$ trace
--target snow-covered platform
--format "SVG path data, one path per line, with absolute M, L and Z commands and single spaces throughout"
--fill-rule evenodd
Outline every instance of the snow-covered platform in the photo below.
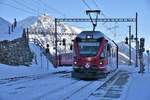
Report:
M 145 73 L 138 73 L 139 69 L 140 68 L 137 68 L 138 70 L 137 69 L 135 73 L 132 73 L 131 77 L 129 79 L 128 85 L 127 83 L 125 90 L 124 91 L 124 98 L 121 100 L 150 100 L 150 71 L 148 71 L 148 66 L 145 66 Z

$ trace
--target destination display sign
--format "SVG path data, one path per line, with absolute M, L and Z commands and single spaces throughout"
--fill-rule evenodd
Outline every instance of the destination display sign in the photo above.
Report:
M 83 38 L 77 38 L 76 40 L 79 42 L 99 42 L 100 40 L 100 38 L 96 39 L 90 38 L 91 39 Z
M 76 41 L 81 42 L 98 42 L 102 39 L 100 38 L 96 38 L 98 39 L 92 38 L 81 38 L 77 37 L 76 40 Z

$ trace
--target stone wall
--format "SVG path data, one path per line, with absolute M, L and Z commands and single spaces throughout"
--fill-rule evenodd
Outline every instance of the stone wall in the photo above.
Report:
M 28 39 L 27 39 L 25 34 L 22 34 L 24 35 L 20 38 L 14 39 L 16 40 L 8 41 L 9 40 L 0 41 L 0 63 L 4 64 L 13 65 L 25 65 L 27 66 L 31 64 L 33 58 L 33 54 L 31 52 L 30 47 L 29 49 Z

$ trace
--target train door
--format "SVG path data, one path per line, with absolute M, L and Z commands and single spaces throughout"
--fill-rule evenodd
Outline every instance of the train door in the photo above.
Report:
M 116 67 L 117 64 L 116 63 L 117 59 L 116 54 L 116 46 L 112 45 L 114 44 L 108 43 L 107 48 L 108 62 L 108 70 L 111 70 L 109 71 L 115 70 L 117 66 Z

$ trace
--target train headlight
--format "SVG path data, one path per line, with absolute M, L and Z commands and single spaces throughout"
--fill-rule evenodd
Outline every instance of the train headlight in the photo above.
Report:
M 93 35 L 86 35 L 87 40 L 88 39 L 92 39 L 93 37 Z
M 75 64 L 77 64 L 76 60 L 74 63 Z
M 102 60 L 101 62 L 100 60 L 99 64 L 103 64 Z

